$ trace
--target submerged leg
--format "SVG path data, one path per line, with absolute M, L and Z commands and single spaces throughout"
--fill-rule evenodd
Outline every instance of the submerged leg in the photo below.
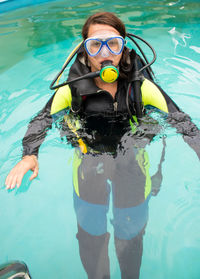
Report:
M 79 251 L 81 260 L 84 268 L 87 274 L 89 279 L 109 279 L 110 277 L 109 263 L 108 250 L 108 245 L 110 236 L 107 232 L 107 221 L 106 216 L 108 209 L 108 205 L 102 205 L 92 204 L 85 201 L 80 198 L 74 193 L 74 206 L 76 214 L 78 225 L 78 230 L 77 237 L 79 244 Z
M 138 279 L 139 277 L 141 263 L 143 248 L 143 239 L 144 229 L 140 234 L 133 238 L 129 240 L 125 239 L 119 239 L 115 236 L 115 246 L 121 272 L 121 278 L 124 279 Z
M 109 158 L 107 155 L 100 155 L 95 156 L 91 154 L 86 154 L 83 156 L 77 153 L 74 162 L 74 174 L 73 178 L 74 190 L 74 205 L 78 226 L 77 238 L 79 243 L 79 249 L 81 261 L 89 279 L 109 279 L 110 277 L 109 259 L 108 254 L 109 233 L 107 233 L 107 214 L 109 207 L 109 199 L 110 189 L 106 182 L 107 180 L 107 175 L 110 169 Z
M 140 269 L 142 257 L 143 247 L 143 237 L 145 229 L 146 224 L 148 219 L 148 202 L 150 197 L 148 197 L 143 203 L 133 207 L 127 208 L 119 208 L 113 207 L 114 218 L 112 222 L 114 227 L 115 235 L 115 246 L 119 264 L 121 272 L 121 279 L 139 279 Z
M 85 270 L 87 272 L 88 278 L 89 279 L 109 279 L 110 277 L 109 263 L 108 250 L 108 244 L 110 236 L 109 233 L 107 233 L 98 236 L 92 235 L 83 230 L 79 225 L 78 228 L 77 238 L 79 242 L 79 247 L 80 257 Z

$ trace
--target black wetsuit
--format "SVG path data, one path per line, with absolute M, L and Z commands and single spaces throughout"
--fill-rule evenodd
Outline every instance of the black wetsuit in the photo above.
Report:
M 113 205 L 113 218 L 112 222 L 114 229 L 116 251 L 120 266 L 122 278 L 139 278 L 142 253 L 142 240 L 148 217 L 148 202 L 151 196 L 152 184 L 149 172 L 149 162 L 145 147 L 159 131 L 160 127 L 157 122 L 147 115 L 141 120 L 139 130 L 134 124 L 130 125 L 130 117 L 127 110 L 126 93 L 128 84 L 126 79 L 120 78 L 118 82 L 118 88 L 114 99 L 109 93 L 98 88 L 92 79 L 77 82 L 70 86 L 72 94 L 72 110 L 69 115 L 78 119 L 82 126 L 77 131 L 87 147 L 87 153 L 83 154 L 78 147 L 75 152 L 73 178 L 74 190 L 74 204 L 78 225 L 78 238 L 81 259 L 89 279 L 95 279 L 110 278 L 108 250 L 109 233 L 107 231 L 107 220 L 106 215 L 108 211 L 110 195 L 112 195 Z M 51 126 L 54 119 L 51 114 L 51 108 L 54 101 L 55 93 L 40 113 L 30 122 L 28 130 L 23 140 L 24 155 L 33 154 L 37 155 L 39 148 L 45 137 L 47 131 Z M 174 102 L 160 89 L 166 101 L 169 111 L 176 115 L 184 115 L 192 125 L 191 130 L 199 140 L 199 132 L 195 125 L 191 122 L 189 117 L 182 113 Z M 70 71 L 70 78 L 74 78 L 88 72 L 89 68 L 80 62 L 78 57 Z M 62 136 L 66 136 L 73 145 L 78 146 L 77 140 L 67 123 L 63 120 L 60 126 Z M 134 96 L 129 95 L 130 111 L 134 113 L 133 101 Z M 192 140 L 188 141 L 187 134 L 186 139 L 195 151 L 200 152 Z M 177 126 L 179 133 L 181 127 L 171 120 L 173 126 Z M 144 74 L 147 78 L 152 79 L 145 70 Z

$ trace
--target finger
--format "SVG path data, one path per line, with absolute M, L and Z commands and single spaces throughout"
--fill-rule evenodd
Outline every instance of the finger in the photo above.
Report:
M 9 189 L 10 185 L 10 181 L 9 183 L 10 180 L 10 177 L 8 175 L 5 182 L 6 189 Z
M 8 186 L 9 185 L 10 175 L 8 174 L 5 181 L 5 185 Z
M 12 180 L 11 185 L 11 187 L 9 188 L 14 189 L 17 183 L 17 175 L 15 175 Z
M 21 185 L 22 181 L 24 175 L 22 173 L 20 176 L 19 174 L 16 181 L 17 187 L 18 189 Z
M 9 183 L 6 184 L 6 188 L 8 191 L 11 187 L 11 184 Z
M 17 184 L 17 179 L 18 175 L 17 174 L 13 177 L 12 186 L 11 184 L 11 189 L 14 189 Z
M 30 180 L 32 180 L 38 176 L 38 167 L 35 167 L 34 171 L 30 178 Z
M 13 183 L 13 175 L 10 173 L 7 177 L 6 181 L 5 185 L 6 183 L 6 189 L 10 189 Z
M 6 179 L 5 183 L 7 187 L 5 188 L 9 189 L 12 188 L 13 184 L 15 183 L 16 177 L 16 168 L 14 167 L 9 173 Z

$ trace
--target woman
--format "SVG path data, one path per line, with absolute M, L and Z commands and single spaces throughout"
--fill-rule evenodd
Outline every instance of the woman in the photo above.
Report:
M 53 117 L 64 110 L 68 110 L 68 114 L 63 117 L 62 131 L 73 145 L 79 146 L 75 151 L 73 178 L 74 190 L 74 205 L 76 213 L 78 226 L 77 238 L 79 242 L 80 257 L 89 278 L 110 278 L 108 250 L 109 234 L 107 230 L 107 221 L 106 216 L 109 206 L 109 198 L 111 193 L 113 200 L 113 218 L 112 223 L 114 227 L 116 252 L 119 262 L 122 278 L 139 278 L 140 264 L 141 266 L 143 236 L 148 217 L 148 204 L 151 194 L 151 178 L 149 174 L 149 167 L 148 156 L 144 148 L 159 131 L 160 126 L 147 115 L 140 119 L 139 125 L 135 116 L 137 112 L 135 106 L 134 87 L 131 82 L 137 69 L 144 67 L 144 61 L 134 52 L 125 47 L 125 40 L 126 32 L 124 24 L 112 13 L 105 12 L 95 14 L 88 18 L 82 29 L 82 34 L 84 41 L 84 48 L 80 48 L 75 61 L 70 70 L 68 79 L 72 80 L 88 73 L 100 71 L 104 65 L 111 65 L 119 70 L 119 78 L 111 83 L 107 83 L 99 77 L 77 81 L 58 89 L 40 113 L 30 122 L 28 130 L 23 140 L 23 158 L 11 171 L 6 180 L 7 189 L 12 189 L 16 186 L 20 187 L 23 176 L 29 170 L 33 171 L 30 181 L 38 175 L 38 150 L 45 137 L 47 130 L 52 125 Z M 181 112 L 177 106 L 161 89 L 157 87 L 165 105 L 167 112 L 172 113 L 178 118 L 183 116 L 191 125 L 184 138 L 199 156 L 199 132 L 188 116 Z M 152 81 L 151 73 L 146 68 L 142 71 L 142 77 Z M 170 116 L 168 119 L 178 131 L 184 133 L 176 121 L 170 121 Z M 188 133 L 193 131 L 193 139 Z M 128 106 L 126 93 L 128 91 Z M 77 118 L 80 122 L 77 128 Z M 69 131 L 74 135 L 71 137 Z

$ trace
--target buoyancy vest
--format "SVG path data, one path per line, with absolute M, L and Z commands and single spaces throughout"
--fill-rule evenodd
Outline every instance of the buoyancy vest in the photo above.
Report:
M 74 112 L 78 112 L 86 114 L 97 113 L 95 114 L 112 115 L 127 113 L 126 94 L 128 83 L 126 79 L 119 78 L 118 83 L 118 89 L 114 100 L 108 92 L 103 90 L 96 86 L 94 79 L 90 78 L 91 79 L 84 79 L 62 87 L 55 92 L 51 108 L 51 115 L 55 114 L 64 109 L 70 109 Z M 144 78 L 141 84 L 142 103 L 144 107 L 150 105 L 166 113 L 177 111 L 178 107 L 176 105 L 162 89 L 156 84 L 154 82 L 146 70 L 142 72 Z M 90 72 L 90 68 L 84 63 L 82 53 L 79 53 L 75 61 L 71 67 L 70 70 L 68 79 L 70 80 L 86 74 Z M 132 103 L 134 98 L 134 93 L 132 89 L 130 92 L 129 101 L 131 112 L 134 114 Z M 143 62 L 139 55 L 135 55 L 134 57 L 137 61 L 139 68 L 143 67 Z
M 128 80 L 121 78 L 118 79 L 118 88 L 114 99 L 110 93 L 97 87 L 93 78 L 84 80 L 84 79 L 62 87 L 57 90 L 54 95 L 51 107 L 51 116 L 65 109 L 70 109 L 76 117 L 84 117 L 88 119 L 84 123 L 84 127 L 86 130 L 82 133 L 80 129 L 80 125 L 74 125 L 75 121 L 68 115 L 65 119 L 67 124 L 70 129 L 74 133 L 78 140 L 79 145 L 82 145 L 82 149 L 87 150 L 84 144 L 87 140 L 88 145 L 97 149 L 98 144 L 102 145 L 102 136 L 103 134 L 104 148 L 107 141 L 109 151 L 111 145 L 115 144 L 113 151 L 123 135 L 126 131 L 127 126 L 130 126 L 130 117 L 128 113 L 126 101 L 126 95 L 128 84 Z M 173 102 L 152 80 L 147 71 L 142 72 L 144 78 L 141 85 L 142 102 L 144 106 L 151 105 L 166 113 L 169 113 L 169 107 L 171 106 L 170 110 L 177 110 L 176 106 Z M 79 77 L 90 72 L 90 68 L 86 66 L 83 60 L 82 54 L 80 53 L 71 67 L 69 74 L 69 80 Z M 129 94 L 130 111 L 134 114 L 134 108 L 133 106 L 134 94 L 132 87 Z M 136 58 L 140 69 L 144 64 L 139 56 L 135 55 L 134 60 Z M 83 134 L 89 135 L 85 141 Z M 150 140 L 152 139 L 153 135 L 150 135 Z

